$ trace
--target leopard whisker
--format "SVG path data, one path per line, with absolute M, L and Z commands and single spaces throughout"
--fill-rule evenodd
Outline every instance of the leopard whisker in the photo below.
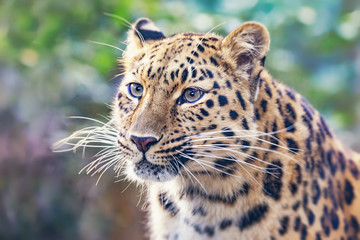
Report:
M 110 80 L 111 81 L 113 81 L 115 79 L 125 75 L 127 73 L 123 72 L 122 73 L 118 73 L 113 76 Z M 120 68 L 119 71 L 122 71 Z
M 91 174 L 89 173 L 93 172 L 92 176 L 98 172 L 101 167 L 99 169 L 98 167 L 106 163 L 115 159 L 115 160 L 120 161 L 118 158 L 119 154 L 115 153 L 110 154 L 109 152 L 109 154 L 102 157 L 100 157 L 94 160 L 89 163 L 84 167 L 80 170 L 79 174 L 80 174 L 85 170 L 86 170 L 86 174 Z M 95 170 L 96 169 L 98 170 Z
M 180 154 L 186 154 L 178 150 L 175 150 Z M 207 173 L 208 174 L 210 174 L 206 171 L 208 170 L 202 166 L 203 168 Z
M 64 150 L 56 150 L 56 148 L 59 148 L 65 145 L 68 145 L 73 146 L 75 147 L 67 150 L 68 151 L 74 150 L 74 148 L 80 147 L 84 145 L 92 142 L 96 142 L 101 143 L 106 145 L 104 146 L 114 146 L 116 138 L 117 137 L 109 135 L 105 135 L 106 131 L 105 133 L 98 134 L 93 131 L 86 131 L 80 130 L 63 139 L 54 144 L 54 151 L 57 152 L 64 152 Z M 76 140 L 77 142 L 75 143 L 72 141 Z
M 265 168 L 248 163 L 244 161 L 243 160 L 236 157 L 233 158 L 235 159 L 229 158 L 224 158 L 227 160 L 229 160 L 235 162 L 235 163 L 245 165 L 250 168 L 254 170 L 254 171 L 258 171 L 260 172 L 269 174 L 276 177 L 273 172 L 267 171 L 270 170 L 279 168 L 277 165 L 276 168 Z M 219 157 L 214 155 L 208 155 L 208 157 L 211 157 L 223 159 L 225 159 L 222 157 Z M 228 155 L 230 154 L 228 153 L 227 153 Z
M 188 157 L 189 159 L 194 161 L 198 163 L 200 165 L 201 165 L 200 162 L 204 164 L 206 166 L 215 170 L 223 173 L 229 175 L 236 177 L 239 177 L 235 175 L 234 175 L 216 168 L 211 165 L 207 164 L 204 163 L 211 163 L 215 165 L 216 166 L 223 167 L 221 168 L 230 169 L 228 170 L 232 169 L 221 164 L 215 163 L 214 162 L 202 159 L 192 158 L 194 157 L 189 156 L 189 154 L 187 154 L 181 153 L 184 154 L 184 157 Z M 204 168 L 206 172 L 207 171 L 208 173 L 207 169 Z M 186 155 L 188 156 L 185 156 Z
M 193 153 L 187 153 L 189 156 L 194 157 L 204 157 L 211 158 L 222 159 L 224 158 L 220 157 L 213 155 L 215 156 L 209 155 L 205 155 Z M 230 170 L 232 169 L 224 165 L 210 161 L 203 159 L 196 158 L 197 161 L 201 161 L 209 163 L 213 163 L 216 166 L 226 169 Z M 215 169 L 218 170 L 220 169 Z
M 103 158 L 95 160 L 95 163 L 89 165 L 89 166 L 87 169 L 87 174 L 92 173 L 90 172 L 94 171 L 92 175 L 90 176 L 92 176 L 97 173 L 101 172 L 104 167 L 113 162 L 116 163 L 121 163 L 124 158 L 125 157 L 120 154 L 117 153 L 113 154 L 115 153 L 110 154 L 110 152 L 108 155 L 103 157 Z M 93 164 L 97 163 L 96 164 L 96 165 Z
M 146 184 L 141 184 L 140 187 L 141 187 L 140 191 L 139 198 L 138 202 L 136 206 L 139 206 L 141 202 L 142 196 L 146 194 L 147 190 L 146 192 L 147 189 Z M 146 202 L 147 201 L 144 201 L 142 206 L 141 209 L 144 210 L 145 210 Z
M 197 159 L 187 155 L 188 156 L 183 156 L 189 158 L 191 160 L 192 160 L 200 165 L 200 166 L 203 165 L 215 170 L 224 174 L 235 177 L 236 178 L 240 178 L 240 177 L 224 171 L 215 167 L 214 167 L 208 163 L 210 163 L 215 165 L 219 165 L 217 166 L 225 168 L 227 169 L 231 169 L 227 167 L 220 164 L 213 163 L 213 162 L 201 159 Z
M 255 130 L 233 130 L 235 129 L 228 130 L 224 130 L 214 131 L 202 133 L 198 133 L 188 137 L 200 137 L 203 135 L 210 135 L 222 133 L 233 132 L 239 133 L 244 132 L 254 132 L 260 134 L 256 136 L 259 136 L 268 135 L 272 136 L 272 135 L 287 131 L 291 129 L 297 124 L 300 122 L 297 122 L 292 125 L 288 127 L 276 131 L 270 132 L 263 132 Z M 240 119 L 239 121 L 231 125 L 230 126 L 230 127 L 240 122 Z M 280 140 L 274 136 L 273 137 L 277 140 L 281 141 Z
M 271 173 L 265 170 L 262 170 L 265 168 L 257 166 L 250 163 L 248 163 L 244 161 L 241 162 L 246 165 L 255 170 L 268 173 L 271 174 Z M 271 166 L 273 167 L 268 167 L 265 169 L 270 170 L 275 169 L 280 167 L 278 166 L 267 162 L 258 158 L 256 158 L 257 161 Z M 229 151 L 230 152 L 237 154 L 243 155 L 243 153 L 236 151 L 232 149 L 226 149 L 227 155 Z M 223 151 L 225 149 L 215 149 L 217 150 L 221 150 Z M 248 156 L 251 157 L 253 156 Z M 255 157 L 254 158 L 255 160 Z
M 204 186 L 203 185 L 197 178 L 184 164 L 179 161 L 178 162 L 181 166 L 182 164 L 182 166 L 186 171 L 187 172 L 193 177 L 205 192 L 205 193 L 207 192 Z M 181 153 L 179 154 L 182 155 L 184 157 L 189 157 L 188 155 Z
M 91 137 L 72 137 L 71 140 L 78 140 L 80 141 L 76 143 L 68 142 L 65 143 L 66 145 L 73 146 L 76 148 L 85 146 L 100 147 L 100 148 L 105 147 L 114 147 L 113 144 L 113 142 L 106 140 L 108 139 L 103 139 L 100 137 L 95 138 Z M 96 144 L 96 143 L 102 143 L 97 145 Z M 61 150 L 59 151 L 63 151 L 65 150 Z M 69 149 L 72 150 L 74 149 Z M 92 145 L 89 145 L 90 144 Z M 110 145 L 111 144 L 113 145 Z
M 206 36 L 212 32 L 217 28 L 226 23 L 224 22 L 221 23 L 217 25 L 212 28 L 206 33 L 205 34 L 196 45 L 195 49 L 199 48 L 198 47 L 203 41 L 206 37 Z M 197 50 L 193 50 L 192 53 L 193 53 Z
M 196 179 L 195 178 L 194 176 L 191 175 L 193 175 L 188 168 L 185 168 L 184 164 L 183 164 L 180 162 L 178 163 L 184 168 L 185 172 L 188 176 L 194 186 L 194 180 L 193 182 L 192 178 Z
M 122 49 L 113 45 L 105 43 L 95 41 L 91 40 L 86 40 L 90 43 L 96 44 L 109 47 L 113 48 L 123 53 L 125 53 L 125 50 Z M 134 58 L 129 56 L 129 59 L 130 57 L 132 61 L 138 65 L 139 65 L 138 61 Z
M 290 148 L 286 146 L 285 145 L 282 141 L 278 140 L 280 144 L 281 143 L 284 145 L 277 144 L 266 140 L 261 138 L 255 137 L 251 137 L 253 138 L 260 141 L 268 144 L 274 146 L 281 148 L 285 150 L 287 150 L 293 154 L 297 155 L 300 154 L 296 152 L 292 149 L 294 148 Z M 303 151 L 300 149 L 295 149 L 298 151 Z M 272 137 L 274 136 L 269 136 Z
M 170 153 L 170 156 L 174 159 L 177 166 L 176 166 L 178 170 L 179 168 L 178 159 L 174 157 L 174 155 Z M 179 172 L 181 171 L 178 171 L 184 185 L 185 183 L 185 181 L 181 173 Z M 171 165 L 170 165 L 172 169 L 176 172 L 175 166 Z
M 121 191 L 122 194 L 128 189 L 132 182 L 130 181 L 126 187 Z
M 118 19 L 122 21 L 127 24 L 128 28 L 129 27 L 137 33 L 140 39 L 142 44 L 146 43 L 145 42 L 143 35 L 136 29 L 134 25 L 129 22 L 129 21 L 122 17 L 114 14 L 108 13 L 105 12 L 104 15 Z
M 105 154 L 100 157 L 97 158 L 86 165 L 79 173 L 80 174 L 85 168 L 86 170 L 86 174 L 88 174 L 98 167 L 99 166 L 115 157 L 119 155 L 119 153 L 115 152 L 110 152 L 106 154 Z
M 190 141 L 195 142 L 200 142 L 212 140 L 224 140 L 237 139 L 248 138 L 252 138 L 254 139 L 268 144 L 274 146 L 287 150 L 294 154 L 299 154 L 292 149 L 287 147 L 287 146 L 274 143 L 261 138 L 256 137 L 261 135 L 243 135 L 241 136 L 232 136 L 224 137 L 226 136 L 216 137 L 212 137 L 204 138 L 193 140 Z M 295 149 L 298 151 L 301 149 Z M 281 144 L 282 142 L 278 140 Z
M 114 170 L 116 172 L 116 176 L 117 178 L 122 176 L 123 174 L 124 178 L 120 180 L 125 180 L 126 174 L 122 172 L 122 170 L 124 167 L 126 163 L 126 161 L 120 161 L 115 165 Z
M 219 146 L 215 146 L 216 148 L 211 149 L 214 150 L 218 150 L 216 151 L 225 150 L 223 151 L 229 150 L 236 151 L 236 153 L 237 153 L 249 158 L 254 159 L 267 164 L 267 162 L 262 160 L 261 159 L 247 153 L 243 152 L 241 152 L 237 151 L 239 149 L 237 148 L 225 148 L 221 147 L 222 144 L 217 145 Z M 204 147 L 201 147 L 205 145 L 192 145 L 192 147 L 196 147 L 201 149 L 202 148 L 209 149 L 206 147 L 211 145 L 208 145 Z M 243 146 L 241 144 L 240 147 L 245 147 L 247 146 Z M 228 145 L 226 146 L 230 146 L 232 145 Z M 239 146 L 239 145 L 235 145 L 235 146 Z
M 114 180 L 114 183 L 125 182 L 127 181 L 127 178 L 125 173 L 120 173 L 122 174 L 117 174 L 115 177 L 116 180 Z
M 103 169 L 102 173 L 99 176 L 96 182 L 96 186 L 98 184 L 100 180 L 104 173 L 118 161 L 118 159 L 113 159 L 113 160 L 104 165 L 100 168 L 99 169 L 100 172 L 100 169 Z M 90 175 L 92 176 L 95 174 Z
M 299 162 L 296 159 L 281 152 L 265 148 L 253 146 L 240 145 L 234 144 L 226 144 L 226 147 L 231 147 L 244 148 L 260 150 L 273 153 L 276 154 L 286 157 L 292 160 L 297 163 Z M 191 148 L 205 148 L 214 147 L 216 148 L 211 150 L 219 149 L 222 150 L 227 150 L 231 148 L 224 148 L 221 146 L 225 144 L 204 144 L 202 145 L 192 145 Z
M 88 117 L 80 116 L 70 116 L 67 118 L 72 119 L 76 119 L 87 120 L 101 124 L 103 126 L 109 127 L 115 130 L 117 130 L 110 124 L 113 124 L 113 121 L 112 120 L 107 122 L 103 122 L 97 119 L 92 118 Z
M 115 151 L 119 152 L 118 148 L 114 147 L 106 147 L 104 148 L 97 153 L 93 156 L 94 158 L 102 156 L 102 155 L 107 153 L 111 151 L 115 152 Z
M 178 164 L 182 164 L 180 165 L 184 166 L 176 156 L 172 156 L 176 162 Z M 185 168 L 185 172 L 188 176 L 192 183 L 194 183 L 191 177 L 187 171 L 186 170 Z M 183 175 L 181 173 L 180 171 L 180 175 Z
M 122 52 L 126 51 L 122 49 L 113 45 L 101 42 L 91 40 L 87 40 L 87 42 L 100 45 L 107 46 L 113 48 Z
M 237 162 L 238 164 L 249 176 L 258 186 L 260 186 L 261 189 L 265 189 L 263 187 L 250 172 L 241 164 L 242 163 L 244 163 L 244 161 L 240 161 L 242 162 L 240 163 L 238 162 Z M 231 154 L 228 155 L 231 157 L 237 159 L 236 157 Z M 267 172 L 266 170 L 265 172 Z
M 263 172 L 267 172 L 265 168 L 248 163 L 241 159 L 236 158 L 236 159 L 225 158 L 227 160 L 238 160 L 236 161 L 242 164 L 244 164 L 250 166 L 252 169 Z M 191 153 L 195 156 L 206 157 L 210 157 L 218 159 L 225 159 L 223 158 L 225 157 L 220 157 L 215 155 L 205 154 Z M 235 161 L 233 161 L 235 162 L 237 162 Z
M 115 18 L 120 20 L 124 23 L 125 23 L 127 27 L 128 27 L 132 30 L 136 32 L 139 38 L 141 43 L 144 47 L 145 43 L 145 41 L 144 37 L 140 31 L 136 28 L 134 24 L 132 24 L 124 18 L 120 16 L 113 14 L 104 12 L 106 13 L 103 13 L 107 16 Z M 128 56 L 138 67 L 141 67 L 141 65 L 137 60 L 132 57 Z M 148 55 L 148 52 L 145 52 L 145 55 Z M 145 64 L 146 64 L 151 60 L 148 60 Z M 129 44 L 123 43 L 127 46 Z M 126 53 L 126 49 L 124 52 Z M 123 59 L 125 59 L 124 57 Z
M 110 168 L 115 165 L 120 164 L 124 157 L 117 147 L 117 131 L 115 127 L 112 126 L 113 122 L 107 118 L 103 116 L 108 122 L 103 122 L 96 119 L 84 117 L 68 117 L 71 118 L 86 120 L 89 120 L 96 123 L 101 125 L 99 126 L 92 126 L 83 128 L 71 134 L 70 136 L 63 139 L 54 144 L 55 151 L 59 152 L 70 151 L 76 151 L 77 149 L 82 147 L 83 156 L 84 156 L 86 148 L 98 148 L 102 149 L 93 156 L 94 160 L 93 160 L 80 170 L 79 174 L 84 171 L 92 176 L 100 172 L 100 174 L 97 180 L 96 184 L 98 184 L 101 178 L 106 171 Z M 56 149 L 65 146 L 71 146 L 67 149 Z M 116 171 L 116 167 L 113 169 Z
M 70 135 L 70 136 L 60 140 L 53 145 L 53 151 L 57 152 L 76 151 L 77 148 L 82 147 L 83 149 L 83 155 L 84 157 L 86 147 L 99 148 L 116 147 L 116 139 L 117 133 L 116 129 L 111 126 L 112 122 L 110 121 L 104 123 L 98 120 L 90 118 L 84 117 L 69 117 L 72 118 L 89 120 L 103 125 L 97 126 L 86 127 L 75 132 Z M 64 146 L 72 146 L 71 148 L 65 149 L 59 149 Z
M 246 154 L 247 153 L 239 152 L 237 148 L 224 148 L 216 146 L 211 150 L 213 151 L 223 151 L 227 152 L 228 151 L 242 155 Z M 278 166 L 260 159 L 258 158 L 256 158 L 250 155 L 248 155 L 246 156 L 252 157 L 262 163 L 267 164 L 274 167 L 278 168 Z M 208 149 L 209 146 L 212 146 L 213 148 L 213 145 L 199 145 L 195 146 L 193 145 L 191 146 L 194 150 L 194 148 L 199 149 Z M 287 155 L 283 154 L 284 156 L 288 157 Z M 226 146 L 230 146 L 232 145 L 228 145 Z M 237 146 L 239 145 L 235 145 L 233 146 Z M 294 160 L 295 162 L 297 161 L 295 160 Z M 279 153 L 281 152 L 276 152 Z M 244 145 L 243 147 L 245 147 Z

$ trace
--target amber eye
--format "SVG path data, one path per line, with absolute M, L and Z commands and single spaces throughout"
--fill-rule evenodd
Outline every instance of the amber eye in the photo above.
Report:
M 189 88 L 184 90 L 182 97 L 181 102 L 182 103 L 186 102 L 190 103 L 193 103 L 200 99 L 204 94 L 205 93 L 201 90 L 197 88 Z
M 128 90 L 131 96 L 135 98 L 140 98 L 142 96 L 143 90 L 143 86 L 138 83 L 130 83 L 128 86 Z

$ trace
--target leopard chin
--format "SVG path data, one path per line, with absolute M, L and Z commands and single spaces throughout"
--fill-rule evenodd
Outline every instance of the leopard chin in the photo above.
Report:
M 144 158 L 140 161 L 134 164 L 133 169 L 133 170 L 137 177 L 138 177 L 143 180 L 149 181 L 162 182 L 168 181 L 172 179 L 177 176 L 179 172 L 179 168 L 176 164 L 175 161 L 169 161 L 168 165 L 164 165 L 156 164 L 152 163 L 145 158 L 147 157 L 142 157 Z

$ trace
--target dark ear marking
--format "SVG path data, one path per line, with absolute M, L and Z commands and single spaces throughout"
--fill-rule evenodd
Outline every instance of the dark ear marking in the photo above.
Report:
M 140 19 L 136 21 L 132 30 L 135 38 L 139 38 L 137 39 L 140 40 L 141 46 L 144 42 L 148 41 L 159 40 L 165 38 L 165 36 L 160 30 L 150 19 L 144 18 L 140 18 Z
M 142 19 L 138 21 L 135 26 L 137 36 L 141 39 L 145 41 L 152 40 L 159 40 L 165 38 L 165 36 L 161 31 L 157 31 L 157 29 L 147 29 L 146 26 L 147 25 L 152 23 L 148 20 L 146 19 Z
M 142 29 L 138 30 L 137 35 L 141 38 L 139 35 L 140 33 L 145 41 L 152 40 L 159 40 L 165 38 L 164 34 L 161 32 L 157 32 L 149 30 L 140 30 Z
M 136 34 L 140 39 L 144 41 L 153 40 L 159 40 L 165 38 L 165 36 L 150 20 L 146 19 L 140 19 L 135 23 Z
M 135 28 L 137 29 L 141 29 L 142 26 L 148 24 L 149 22 L 149 20 L 144 18 L 140 18 L 135 24 Z
M 260 64 L 263 68 L 264 67 L 266 58 L 266 56 L 265 56 L 260 60 Z

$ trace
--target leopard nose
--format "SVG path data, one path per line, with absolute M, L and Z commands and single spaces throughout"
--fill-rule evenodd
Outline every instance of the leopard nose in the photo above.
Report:
M 157 143 L 159 141 L 154 137 L 139 137 L 132 135 L 131 134 L 130 138 L 132 142 L 134 142 L 137 147 L 140 151 L 145 152 L 153 145 Z

